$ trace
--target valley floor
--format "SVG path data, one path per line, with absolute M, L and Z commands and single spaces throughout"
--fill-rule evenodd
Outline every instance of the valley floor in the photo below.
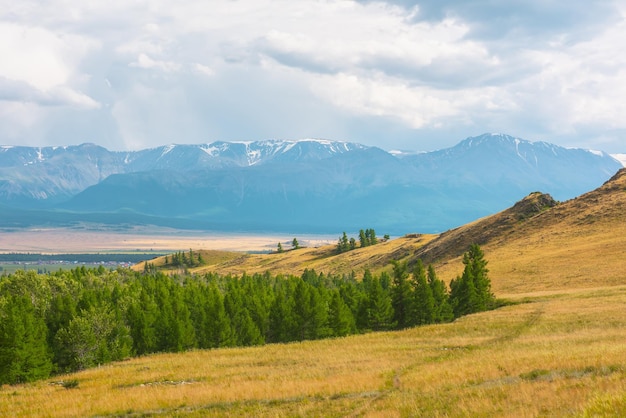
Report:
M 46 253 L 126 251 L 181 251 L 191 249 L 197 250 L 254 251 L 275 251 L 279 241 L 288 249 L 294 236 L 276 233 L 263 234 L 214 232 L 208 231 L 186 231 L 161 228 L 136 228 L 122 231 L 79 229 L 50 228 L 52 229 L 35 229 L 15 231 L 0 231 L 0 253 L 21 252 Z M 337 238 L 319 235 L 298 235 L 297 238 L 301 245 L 314 247 L 336 242 Z

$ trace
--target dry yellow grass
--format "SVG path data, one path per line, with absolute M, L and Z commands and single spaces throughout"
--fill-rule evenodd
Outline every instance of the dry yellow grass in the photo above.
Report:
M 0 393 L 0 416 L 42 416 L 59 417 L 108 416 L 406 416 L 562 416 L 604 411 L 626 414 L 626 286 L 525 296 L 525 303 L 463 318 L 451 324 L 422 327 L 399 332 L 379 333 L 338 339 L 251 348 L 198 351 L 178 355 L 167 354 L 135 359 L 29 385 L 1 388 Z M 77 379 L 80 385 L 74 389 L 65 389 L 54 382 Z
M 536 215 L 487 240 L 483 245 L 496 295 L 516 303 L 494 311 L 464 317 L 450 324 L 428 326 L 397 332 L 377 333 L 338 339 L 251 348 L 226 349 L 144 357 L 38 383 L 0 388 L 0 416 L 82 417 L 87 416 L 274 416 L 364 416 L 368 417 L 441 416 L 496 416 L 515 417 L 556 416 L 626 416 L 626 173 L 604 188 Z M 447 234 L 446 240 L 405 238 L 335 256 L 318 249 L 304 249 L 282 254 L 259 256 L 215 254 L 215 264 L 205 267 L 251 272 L 282 269 L 295 274 L 307 268 L 330 272 L 361 269 L 370 264 L 383 269 L 390 259 L 410 259 L 425 246 L 449 245 L 465 235 L 479 237 L 498 220 L 491 217 Z M 459 258 L 437 260 L 438 273 L 446 281 L 460 273 L 462 265 Z M 66 389 L 54 382 L 78 379 L 78 388 Z
M 403 237 L 387 241 L 383 241 L 376 245 L 357 249 L 341 254 L 336 254 L 336 245 L 330 245 L 286 251 L 282 253 L 275 252 L 270 254 L 251 254 L 240 252 L 231 252 L 207 250 L 200 251 L 206 263 L 203 267 L 190 268 L 190 272 L 200 274 L 207 272 L 215 272 L 238 275 L 245 273 L 249 274 L 270 272 L 274 273 L 300 275 L 306 269 L 312 269 L 329 274 L 347 274 L 354 272 L 359 278 L 367 268 L 375 272 L 388 268 L 390 260 L 410 257 L 419 248 L 434 239 L 436 235 L 423 234 Z M 164 256 L 150 262 L 158 267 L 163 265 Z M 141 271 L 145 267 L 141 262 L 133 268 Z
M 486 257 L 489 261 L 490 274 L 494 291 L 500 295 L 554 289 L 588 288 L 601 286 L 626 284 L 626 169 L 621 176 L 597 190 L 543 212 L 518 225 L 503 236 L 499 236 L 483 245 Z M 457 257 L 437 264 L 439 274 L 447 280 L 455 277 L 462 268 L 461 258 Z M 461 233 L 468 233 L 472 228 L 480 230 L 481 221 L 459 229 Z

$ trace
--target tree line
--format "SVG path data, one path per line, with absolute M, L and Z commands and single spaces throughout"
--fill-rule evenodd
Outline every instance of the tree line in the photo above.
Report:
M 359 247 L 363 248 L 368 246 L 377 244 L 379 242 L 378 237 L 377 239 L 375 229 L 371 229 L 359 230 Z M 341 253 L 353 250 L 357 248 L 357 240 L 353 237 L 348 238 L 346 232 L 344 231 L 341 237 L 339 237 L 336 247 L 337 253 Z M 388 239 L 388 236 L 385 236 L 385 239 Z
M 418 325 L 448 322 L 459 316 L 494 307 L 494 297 L 491 293 L 484 255 L 478 246 L 472 246 L 464 257 L 464 273 L 452 281 L 450 291 L 431 266 L 425 267 L 419 259 L 410 270 L 406 262 L 393 262 L 392 272 L 375 275 L 367 270 L 359 280 L 354 275 L 334 276 L 307 270 L 301 276 L 261 274 L 236 276 L 212 273 L 201 275 L 166 275 L 157 271 L 134 272 L 128 269 L 109 270 L 80 268 L 41 275 L 33 271 L 22 271 L 0 277 L 0 383 L 14 384 L 45 378 L 53 374 L 75 371 L 134 356 L 160 352 L 178 352 L 195 348 L 203 349 L 319 339 L 373 331 L 401 329 Z

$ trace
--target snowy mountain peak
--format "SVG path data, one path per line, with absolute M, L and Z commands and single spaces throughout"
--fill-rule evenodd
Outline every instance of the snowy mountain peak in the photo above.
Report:
M 520 158 L 530 163 L 536 164 L 541 155 L 545 156 L 549 154 L 555 157 L 571 149 L 565 148 L 551 143 L 540 141 L 530 141 L 500 133 L 489 133 L 474 137 L 470 137 L 464 140 L 456 146 L 462 150 L 474 150 L 481 153 L 498 150 L 500 152 L 513 152 Z M 601 151 L 576 148 L 571 150 L 581 153 L 587 154 L 591 157 L 605 158 L 609 155 Z
M 498 133 L 487 133 L 474 137 L 469 137 L 462 141 L 459 145 L 466 148 L 475 147 L 486 144 L 507 144 L 519 146 L 519 144 L 524 143 L 531 143 L 523 139 L 514 137 L 506 134 Z
M 227 142 L 219 141 L 201 145 L 200 149 L 212 158 L 229 159 L 236 165 L 247 166 L 262 164 L 273 160 L 290 161 L 317 160 L 358 149 L 366 149 L 364 145 L 353 143 L 320 139 L 299 139 L 297 140 L 273 140 L 251 141 L 239 141 Z

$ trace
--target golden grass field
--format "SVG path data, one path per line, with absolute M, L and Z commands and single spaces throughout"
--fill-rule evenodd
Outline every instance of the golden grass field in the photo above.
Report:
M 158 355 L 135 359 L 27 385 L 5 386 L 0 389 L 0 416 L 82 417 L 87 416 L 187 416 L 256 416 L 279 417 L 308 416 L 401 417 L 425 416 L 518 417 L 557 416 L 603 417 L 626 416 L 626 169 L 621 177 L 601 189 L 518 222 L 482 244 L 488 262 L 493 293 L 511 303 L 501 309 L 463 317 L 453 323 L 319 341 Z M 405 237 L 337 256 L 330 247 L 299 249 L 281 254 L 255 255 L 227 252 L 207 252 L 208 270 L 282 271 L 295 274 L 305 268 L 331 272 L 387 269 L 389 259 L 411 259 L 426 246 L 446 246 L 446 252 L 459 250 L 447 247 L 467 236 L 478 240 L 509 215 L 500 214 L 454 230 L 444 238 L 432 236 Z M 447 282 L 463 270 L 458 255 L 434 261 L 439 276 Z M 65 389 L 59 382 L 75 380 L 79 383 L 75 389 Z
M 626 405 L 626 285 L 606 288 L 520 295 L 517 304 L 489 312 L 468 316 L 447 325 L 429 326 L 402 331 L 292 344 L 159 355 L 136 359 L 28 385 L 2 388 L 0 392 L 0 416 L 47 416 L 52 417 L 119 416 L 361 416 L 374 417 L 403 416 L 625 416 Z M 65 389 L 58 382 L 77 378 L 78 388 Z

